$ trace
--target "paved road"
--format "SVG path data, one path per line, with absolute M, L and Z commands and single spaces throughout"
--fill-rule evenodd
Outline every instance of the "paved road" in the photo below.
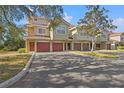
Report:
M 60 53 L 59 52 L 57 53 L 44 53 L 46 54 L 41 53 L 37 53 L 34 59 L 28 74 L 16 83 L 10 87 L 21 87 L 27 88 L 25 87 L 42 88 L 47 88 L 51 87 L 62 88 L 73 88 L 90 87 L 94 88 L 105 87 L 124 87 L 124 61 L 120 60 L 114 60 L 108 59 L 110 60 L 102 59 L 97 59 L 93 57 L 81 56 L 76 55 L 64 52 Z M 124 53 L 122 53 L 121 56 L 124 55 Z

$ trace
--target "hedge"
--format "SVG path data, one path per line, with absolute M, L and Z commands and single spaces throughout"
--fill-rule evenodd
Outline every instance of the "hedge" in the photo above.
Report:
M 116 48 L 120 50 L 124 49 L 124 46 L 119 46 Z
M 18 51 L 20 53 L 25 53 L 25 51 L 26 53 L 25 48 L 19 48 Z

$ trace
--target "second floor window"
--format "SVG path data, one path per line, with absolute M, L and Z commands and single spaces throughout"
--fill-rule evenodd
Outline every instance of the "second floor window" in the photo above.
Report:
M 66 28 L 62 26 L 60 26 L 56 28 L 56 33 L 59 34 L 65 34 L 66 32 Z
M 45 34 L 45 29 L 38 29 L 36 34 L 39 35 Z
M 124 39 L 122 36 L 121 38 L 122 42 Z
M 34 18 L 34 21 L 37 21 L 37 18 Z

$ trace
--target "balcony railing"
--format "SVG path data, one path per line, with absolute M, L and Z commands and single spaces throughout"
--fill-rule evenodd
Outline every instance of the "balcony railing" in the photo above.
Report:
M 87 36 L 81 35 L 76 35 L 75 34 L 74 39 L 81 40 L 91 41 L 92 39 L 90 36 L 86 35 Z

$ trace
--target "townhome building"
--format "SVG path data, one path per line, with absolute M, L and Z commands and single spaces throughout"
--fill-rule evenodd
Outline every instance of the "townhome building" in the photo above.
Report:
M 71 31 L 73 40 L 72 41 L 73 50 L 85 51 L 89 51 L 91 48 L 91 37 L 83 31 L 80 30 L 75 27 L 71 28 L 70 31 Z
M 49 30 L 49 25 L 50 21 L 45 18 L 39 17 L 30 17 L 29 20 L 29 22 L 27 26 L 28 27 L 27 32 L 28 35 L 27 36 L 25 39 L 26 39 L 26 51 L 29 52 L 29 51 L 42 52 L 58 51 L 71 50 L 72 48 L 70 43 L 72 40 L 72 39 L 71 35 L 69 31 L 69 27 L 73 26 L 72 25 L 64 20 L 63 18 L 62 21 L 57 27 L 52 30 Z
M 115 32 L 111 32 L 109 37 L 110 39 L 111 45 L 111 49 L 117 49 L 117 46 L 124 46 L 124 33 L 122 32 L 119 33 Z
M 78 30 L 78 29 L 63 19 L 61 19 L 61 23 L 56 27 L 52 29 L 49 29 L 49 25 L 50 23 L 48 19 L 41 17 L 30 17 L 29 20 L 27 27 L 27 36 L 25 37 L 26 45 L 26 51 L 28 52 L 32 51 L 39 52 L 46 52 L 63 51 L 72 50 L 85 51 L 89 51 L 91 48 L 91 36 L 87 34 L 83 31 Z M 109 49 L 110 47 L 110 45 L 108 41 L 108 32 L 106 31 L 104 31 L 99 38 L 96 38 L 96 43 L 95 48 L 98 49 Z
M 81 46 L 81 50 L 86 51 L 87 51 L 91 50 L 92 42 L 92 37 L 89 35 L 84 31 L 80 30 L 75 27 L 76 28 L 71 29 L 74 31 L 72 31 L 73 41 L 75 42 L 79 42 L 80 44 L 79 49 Z M 109 34 L 109 32 L 107 31 L 103 31 L 100 35 L 99 37 L 95 38 L 96 43 L 95 46 L 95 50 L 106 49 L 110 49 Z
M 111 42 L 109 40 L 109 31 L 103 31 L 100 35 L 100 36 L 96 38 L 96 50 L 109 49 L 111 49 Z

